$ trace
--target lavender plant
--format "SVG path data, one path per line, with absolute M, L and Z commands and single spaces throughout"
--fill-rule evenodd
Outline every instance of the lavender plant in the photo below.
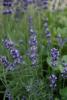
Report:
M 23 19 L 21 15 L 19 15 L 20 21 L 18 19 L 18 23 L 15 19 L 15 13 L 12 13 L 10 17 L 8 14 L 6 14 L 0 15 L 0 20 L 2 21 L 0 32 L 0 98 L 2 98 L 1 100 L 7 100 L 5 99 L 12 100 L 66 100 L 67 96 L 67 33 L 66 35 L 67 29 L 67 19 L 66 21 L 67 15 L 67 9 L 64 10 L 64 12 L 54 11 L 56 12 L 50 12 L 48 8 L 49 1 L 47 0 L 22 0 L 12 1 L 4 0 L 3 3 L 4 8 L 6 7 L 7 10 L 10 11 L 11 7 L 15 7 L 13 8 L 16 9 L 16 5 L 23 5 L 18 7 L 22 10 L 24 9 L 24 14 Z M 35 9 L 39 7 L 41 9 L 37 10 L 39 9 Z M 14 4 L 14 6 L 11 5 Z M 36 7 L 36 8 L 33 7 L 37 6 Z

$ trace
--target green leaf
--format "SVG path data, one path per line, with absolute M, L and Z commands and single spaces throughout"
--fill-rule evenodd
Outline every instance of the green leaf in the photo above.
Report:
M 62 58 L 62 62 L 63 60 L 66 64 L 67 62 L 67 55 L 64 55 Z
M 62 95 L 63 100 L 66 100 L 67 98 L 67 87 L 60 90 L 61 97 Z

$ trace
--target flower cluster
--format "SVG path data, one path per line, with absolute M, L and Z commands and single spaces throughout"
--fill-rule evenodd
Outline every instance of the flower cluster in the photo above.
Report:
M 12 10 L 11 7 L 13 3 L 12 4 L 12 0 L 4 0 L 3 3 L 3 5 L 5 9 L 3 12 L 3 14 L 12 14 Z
M 57 78 L 56 75 L 52 74 L 49 78 L 50 83 L 50 87 L 53 89 L 55 89 L 56 85 Z
M 32 64 L 32 65 L 36 65 L 37 59 L 37 40 L 36 33 L 33 29 L 31 16 L 29 21 L 30 29 L 29 27 L 30 36 L 29 40 L 30 52 L 29 57 L 30 57 Z
M 11 7 L 12 5 L 12 0 L 4 0 L 3 2 L 3 6 L 6 6 Z
M 6 56 L 1 56 L 0 58 L 0 62 L 5 66 L 3 67 L 7 67 L 5 68 L 9 70 L 14 70 L 16 65 L 19 64 L 21 64 L 23 59 L 19 52 L 15 47 L 14 43 L 10 40 L 8 39 L 4 39 L 3 42 L 4 47 L 7 48 L 14 61 L 12 62 L 14 63 L 11 63 L 8 61 Z
M 9 63 L 6 57 L 7 56 L 0 56 L 0 61 L 5 67 L 9 66 Z
M 15 46 L 15 44 L 10 40 L 6 38 L 7 39 L 3 39 L 2 41 L 5 48 L 9 49 L 9 50 Z
M 52 62 L 52 66 L 56 66 L 56 61 L 57 61 L 59 56 L 59 52 L 58 49 L 54 48 L 52 48 L 51 51 L 51 56 Z
M 44 22 L 44 26 L 46 37 L 48 44 L 52 43 L 51 42 L 51 32 L 49 31 L 48 24 L 48 18 L 46 17 Z
M 20 64 L 22 61 L 22 57 L 17 49 L 13 48 L 10 50 L 10 53 L 12 56 L 14 60 L 14 63 Z
M 61 76 L 65 79 L 67 79 L 67 67 L 64 67 L 63 72 L 62 70 Z

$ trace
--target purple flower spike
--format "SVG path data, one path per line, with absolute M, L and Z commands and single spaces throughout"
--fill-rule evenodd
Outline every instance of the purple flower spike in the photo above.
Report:
M 65 79 L 67 79 L 67 67 L 64 67 L 63 72 L 62 70 L 61 76 Z
M 59 52 L 58 49 L 54 48 L 51 49 L 51 54 L 52 60 L 57 60 L 59 56 Z
M 55 89 L 56 85 L 57 78 L 53 73 L 49 78 L 50 83 L 50 87 L 53 89 Z
M 29 57 L 31 61 L 32 65 L 32 66 L 36 66 L 37 58 L 37 38 L 36 33 L 33 29 L 32 22 L 32 17 L 30 15 L 29 20 L 29 28 L 30 26 L 29 30 L 30 34 L 29 43 L 30 48 L 29 49 Z
M 56 66 L 57 63 L 56 63 L 58 59 L 60 54 L 59 53 L 58 49 L 54 48 L 52 48 L 51 51 L 51 55 L 52 63 L 51 61 L 52 65 L 52 66 Z

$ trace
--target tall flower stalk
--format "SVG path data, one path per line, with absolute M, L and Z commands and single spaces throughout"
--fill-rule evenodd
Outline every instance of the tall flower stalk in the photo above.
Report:
M 29 57 L 33 66 L 35 66 L 37 62 L 37 35 L 33 28 L 32 21 L 32 17 L 29 17 L 29 26 L 30 24 L 29 28 L 30 36 L 29 41 L 29 45 L 30 49 L 29 47 L 29 54 L 30 52 Z

